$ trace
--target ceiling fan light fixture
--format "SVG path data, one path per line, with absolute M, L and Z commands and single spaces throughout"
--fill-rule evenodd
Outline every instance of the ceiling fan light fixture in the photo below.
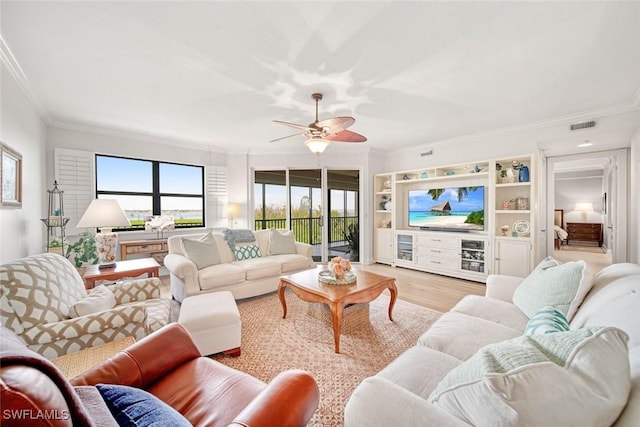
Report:
M 309 148 L 312 153 L 316 154 L 320 154 L 324 152 L 326 148 L 330 145 L 331 142 L 325 139 L 321 138 L 315 138 L 311 137 L 305 141 L 305 145 Z

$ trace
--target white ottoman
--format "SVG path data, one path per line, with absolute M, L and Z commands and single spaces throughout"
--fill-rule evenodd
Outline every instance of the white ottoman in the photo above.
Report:
M 223 291 L 196 295 L 185 298 L 182 303 L 178 320 L 190 333 L 196 345 L 203 356 L 222 352 L 237 358 L 241 352 L 241 324 L 240 315 L 234 298 L 231 292 Z

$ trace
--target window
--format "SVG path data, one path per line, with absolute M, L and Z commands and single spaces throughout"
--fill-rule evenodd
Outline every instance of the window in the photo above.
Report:
M 170 216 L 174 218 L 176 228 L 204 227 L 204 167 L 147 160 L 134 159 L 102 155 L 96 155 L 96 184 L 97 198 L 116 199 L 131 222 L 131 227 L 125 230 L 144 230 L 146 218 L 153 216 Z

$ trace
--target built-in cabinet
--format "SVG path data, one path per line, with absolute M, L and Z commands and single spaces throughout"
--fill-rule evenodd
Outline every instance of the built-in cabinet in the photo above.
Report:
M 531 242 L 527 240 L 507 239 L 499 238 L 495 240 L 494 249 L 494 253 L 496 274 L 500 274 L 519 277 L 526 277 L 531 271 Z
M 480 281 L 484 281 L 487 271 L 485 264 L 486 252 L 488 248 L 488 238 L 464 236 L 459 233 L 427 232 L 423 231 L 396 231 L 396 257 L 393 265 L 429 272 Z
M 385 173 L 374 176 L 374 261 L 382 263 L 484 282 L 488 274 L 495 273 L 524 277 L 531 271 L 534 259 L 535 211 L 534 156 L 520 156 L 511 158 L 493 159 L 471 163 Z M 468 189 L 480 187 L 484 188 L 484 230 L 453 231 L 444 228 L 436 230 L 409 226 L 409 191 L 419 189 L 428 190 L 462 186 Z
M 393 241 L 394 237 L 392 227 L 392 215 L 394 207 L 392 197 L 393 190 L 392 183 L 392 174 L 382 174 L 374 177 L 374 224 L 375 228 L 374 233 L 374 257 L 377 262 L 392 265 L 394 258 L 394 246 Z

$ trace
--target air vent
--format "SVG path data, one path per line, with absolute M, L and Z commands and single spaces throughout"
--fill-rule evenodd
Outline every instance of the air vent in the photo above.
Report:
M 571 125 L 570 126 L 571 131 L 575 131 L 580 130 L 592 128 L 596 126 L 596 122 L 594 120 L 585 122 L 580 123 L 576 123 Z

